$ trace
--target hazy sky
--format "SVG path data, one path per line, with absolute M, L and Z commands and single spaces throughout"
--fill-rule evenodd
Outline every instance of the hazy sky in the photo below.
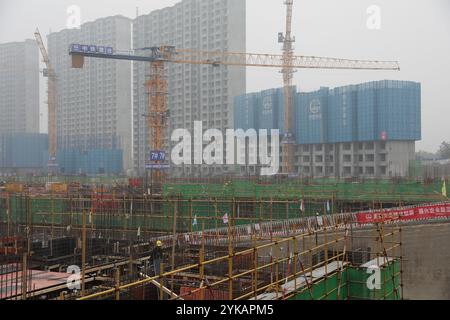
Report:
M 303 91 L 313 90 L 323 86 L 332 87 L 372 80 L 391 79 L 418 81 L 422 83 L 422 109 L 423 141 L 418 143 L 418 150 L 435 151 L 443 140 L 450 140 L 450 0 L 294 0 L 293 31 L 296 37 L 296 54 L 362 59 L 376 59 L 399 60 L 402 70 L 399 72 L 357 71 L 335 71 L 301 70 L 295 74 L 295 84 Z M 66 11 L 70 5 L 79 5 L 82 23 L 101 17 L 119 14 L 134 18 L 137 6 L 141 15 L 156 9 L 172 5 L 180 1 L 171 0 L 0 0 L 0 42 L 22 41 L 26 38 L 33 38 L 34 28 L 39 27 L 44 38 L 49 31 L 58 31 L 65 28 L 68 15 Z M 283 31 L 285 11 L 284 0 L 247 0 L 247 52 L 276 53 L 280 52 L 280 47 L 277 41 L 277 32 Z M 248 92 L 282 86 L 281 75 L 274 69 L 262 69 L 248 68 L 247 88 Z M 367 28 L 367 8 L 372 5 L 381 7 L 381 30 L 371 30 Z M 45 109 L 44 103 L 45 97 L 42 97 L 42 109 Z

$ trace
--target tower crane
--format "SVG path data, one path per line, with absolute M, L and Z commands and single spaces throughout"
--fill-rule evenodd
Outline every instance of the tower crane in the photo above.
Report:
M 293 44 L 296 38 L 292 36 L 292 24 L 293 0 L 285 0 L 286 8 L 286 24 L 285 35 L 279 32 L 279 43 L 283 43 L 283 60 L 284 66 L 281 71 L 283 76 L 284 92 L 284 104 L 285 130 L 282 142 L 283 159 L 282 168 L 283 173 L 290 175 L 294 173 L 293 167 L 294 159 L 293 160 L 295 143 L 293 132 L 292 118 L 293 112 L 293 103 L 292 86 L 294 70 L 292 64 L 294 57 L 294 51 Z
M 72 44 L 69 49 L 69 53 L 72 57 L 72 68 L 83 68 L 85 57 L 149 62 L 151 75 L 146 85 L 149 96 L 147 121 L 149 138 L 149 150 L 156 151 L 164 150 L 165 133 L 167 133 L 169 113 L 167 99 L 167 80 L 164 75 L 165 63 L 210 65 L 215 67 L 222 66 L 263 67 L 282 68 L 288 85 L 292 82 L 292 70 L 299 68 L 324 69 L 386 70 L 399 70 L 399 64 L 395 61 L 355 60 L 309 56 L 295 56 L 289 50 L 289 58 L 285 51 L 284 55 L 273 54 L 241 53 L 214 51 L 182 50 L 171 46 L 150 47 L 145 50 L 139 50 L 140 54 L 123 53 L 113 52 L 113 48 L 107 48 L 100 46 L 90 45 Z M 164 176 L 163 172 L 165 159 L 160 158 L 155 162 L 160 163 L 150 167 L 157 169 L 153 182 L 157 185 L 163 182 Z
M 47 51 L 45 47 L 40 33 L 37 28 L 34 34 L 42 56 L 44 62 L 47 68 L 43 70 L 43 74 L 48 80 L 48 87 L 47 91 L 48 95 L 47 99 L 48 109 L 48 124 L 49 146 L 49 159 L 48 164 L 49 168 L 57 166 L 56 159 L 57 140 L 56 129 L 56 75 L 50 63 Z

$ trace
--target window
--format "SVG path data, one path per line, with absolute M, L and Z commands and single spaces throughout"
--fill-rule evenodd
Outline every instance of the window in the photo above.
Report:
M 343 158 L 344 162 L 348 162 L 347 163 L 352 161 L 352 156 L 350 155 L 344 155 Z
M 366 174 L 369 175 L 374 175 L 375 172 L 374 167 L 366 167 Z
M 367 143 L 366 144 L 365 149 L 368 150 L 374 150 L 374 144 L 373 142 L 369 142 Z

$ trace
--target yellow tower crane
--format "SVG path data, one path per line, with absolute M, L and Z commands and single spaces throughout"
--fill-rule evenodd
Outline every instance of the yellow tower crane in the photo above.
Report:
M 290 53 L 288 58 L 285 51 L 284 55 L 272 54 L 239 53 L 215 51 L 181 50 L 171 46 L 153 47 L 138 51 L 146 54 L 138 55 L 122 54 L 113 52 L 112 48 L 107 48 L 91 45 L 72 44 L 68 52 L 72 57 L 72 68 L 83 68 L 85 57 L 150 62 L 151 75 L 146 85 L 149 96 L 148 103 L 148 136 L 149 150 L 164 153 L 169 114 L 167 99 L 167 80 L 164 75 L 165 63 L 210 65 L 215 67 L 224 66 L 261 67 L 281 68 L 284 72 L 288 87 L 292 81 L 292 70 L 299 68 L 324 69 L 386 70 L 399 70 L 399 63 L 394 61 L 356 60 L 307 56 L 295 56 Z M 151 169 L 157 170 L 152 181 L 152 185 L 161 185 L 164 181 L 165 159 L 156 157 L 155 163 L 151 165 Z M 287 119 L 291 118 L 288 107 Z M 290 126 L 287 126 L 286 132 L 290 132 Z
M 285 34 L 279 33 L 279 43 L 283 43 L 283 60 L 284 66 L 281 71 L 283 75 L 284 93 L 284 118 L 285 128 L 282 144 L 283 157 L 282 168 L 283 173 L 289 175 L 293 175 L 294 173 L 293 165 L 294 161 L 294 153 L 295 141 L 293 133 L 293 127 L 292 123 L 293 117 L 293 97 L 292 88 L 294 69 L 292 66 L 294 57 L 294 52 L 293 43 L 295 42 L 295 38 L 292 34 L 292 24 L 293 0 L 286 0 L 285 2 L 287 10 L 286 15 L 286 25 Z
M 51 66 L 47 51 L 45 47 L 40 33 L 37 28 L 34 34 L 46 67 L 43 72 L 44 77 L 47 77 L 48 81 L 48 98 L 47 102 L 48 106 L 48 124 L 49 146 L 49 159 L 48 164 L 49 168 L 55 167 L 57 166 L 56 157 L 57 144 L 56 123 L 56 76 L 54 70 Z

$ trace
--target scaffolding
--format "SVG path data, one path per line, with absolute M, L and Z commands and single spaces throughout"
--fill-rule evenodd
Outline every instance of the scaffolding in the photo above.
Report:
M 401 267 L 403 258 L 401 252 L 401 228 L 392 223 L 379 223 L 364 230 L 353 230 L 351 216 L 342 216 L 342 220 L 334 224 L 329 224 L 333 219 L 329 217 L 323 217 L 315 224 L 304 221 L 304 231 L 288 237 L 276 238 L 260 243 L 255 235 L 243 242 L 236 239 L 230 227 L 228 244 L 221 247 L 207 245 L 205 237 L 203 237 L 192 259 L 198 261 L 185 261 L 177 268 L 165 272 L 165 262 L 161 263 L 160 273 L 152 276 L 145 273 L 141 280 L 132 282 L 122 281 L 118 275 L 115 286 L 77 298 L 81 300 L 100 299 L 135 299 L 138 294 L 142 299 L 151 287 L 159 292 L 158 299 L 179 300 L 270 300 L 305 299 L 317 300 L 326 299 L 339 300 L 362 299 L 402 299 Z M 378 284 L 376 278 L 372 289 L 367 270 L 380 270 Z
M 2 279 L 25 279 L 30 283 L 26 286 L 20 280 L 7 282 L 6 287 L 15 287 L 14 294 L 4 294 L 3 299 L 38 299 L 44 297 L 52 299 L 173 299 L 212 300 L 217 299 L 236 300 L 259 299 L 401 299 L 401 228 L 392 221 L 378 221 L 371 225 L 358 224 L 357 214 L 340 208 L 334 200 L 325 202 L 321 199 L 287 198 L 184 197 L 172 195 L 161 197 L 130 193 L 107 193 L 101 188 L 99 193 L 67 195 L 8 194 L 0 200 L 0 233 L 7 236 L 0 243 L 0 251 L 5 252 L 1 265 Z M 381 270 L 381 289 L 366 290 L 367 270 L 374 266 Z M 71 275 L 66 273 L 70 266 L 80 266 L 80 287 L 78 291 L 69 290 L 66 283 Z M 156 240 L 163 241 L 164 257 L 156 266 L 152 253 Z M 53 279 L 61 279 L 48 290 L 36 278 L 36 274 Z M 383 204 L 370 203 L 373 210 Z M 10 265 L 16 266 L 15 270 L 10 271 Z

